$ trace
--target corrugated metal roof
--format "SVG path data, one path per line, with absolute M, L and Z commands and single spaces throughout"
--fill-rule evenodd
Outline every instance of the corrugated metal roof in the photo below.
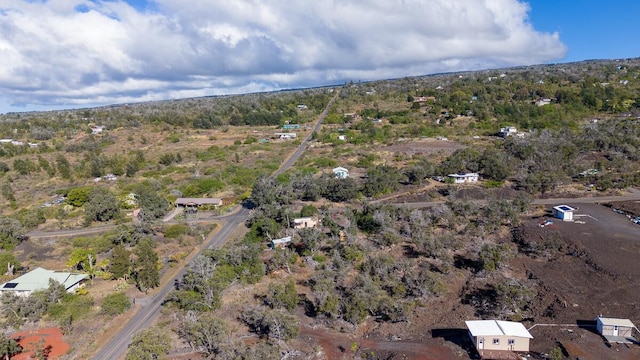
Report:
M 57 272 L 39 267 L 23 275 L 0 286 L 0 290 L 11 291 L 31 291 L 47 289 L 49 286 L 49 280 L 52 279 L 63 285 L 67 289 L 71 288 L 71 287 L 89 276 L 85 274 L 76 274 L 65 272 Z
M 496 320 L 474 320 L 465 322 L 472 336 L 513 336 L 533 339 L 533 337 L 521 323 Z
M 600 321 L 603 325 L 612 326 L 635 327 L 635 326 L 629 319 L 613 318 L 598 317 L 597 320 Z

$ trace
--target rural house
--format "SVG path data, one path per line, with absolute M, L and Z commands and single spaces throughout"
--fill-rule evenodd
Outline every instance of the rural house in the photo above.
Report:
M 553 217 L 560 219 L 564 221 L 573 221 L 573 213 L 575 209 L 567 205 L 559 205 L 554 207 L 553 208 Z
M 87 274 L 76 274 L 65 272 L 59 272 L 39 267 L 15 279 L 0 285 L 0 291 L 4 292 L 9 291 L 19 296 L 28 296 L 34 291 L 47 289 L 49 286 L 49 281 L 53 280 L 63 285 L 66 291 L 71 293 L 84 286 L 86 280 L 88 276 Z
M 197 207 L 206 205 L 215 206 L 221 206 L 223 202 L 221 198 L 177 198 L 175 202 L 176 207 Z
M 453 179 L 454 184 L 477 183 L 479 179 L 479 174 L 475 173 L 465 173 L 463 174 L 449 174 L 448 177 Z
M 289 244 L 290 244 L 292 240 L 292 236 L 287 236 L 287 237 L 276 239 L 271 240 L 271 242 L 270 247 L 274 250 L 278 248 L 284 248 Z
M 294 229 L 313 228 L 318 224 L 318 219 L 317 219 L 313 217 L 305 217 L 301 218 L 295 218 L 293 221 L 294 225 Z
M 609 343 L 635 343 L 636 341 L 632 334 L 634 329 L 638 330 L 635 326 L 629 319 L 613 318 L 598 316 L 596 319 L 596 325 L 598 333 L 604 337 Z
M 481 357 L 486 356 L 499 357 L 500 352 L 525 352 L 529 351 L 529 345 L 530 341 L 533 337 L 523 324 L 517 322 L 494 320 L 474 320 L 470 321 L 465 321 L 472 341 L 474 345 Z
M 340 179 L 344 179 L 349 177 L 349 170 L 343 167 L 337 167 L 333 169 L 332 170 L 336 178 Z
M 302 127 L 301 126 L 300 124 L 284 124 L 283 126 L 282 124 L 282 129 L 285 130 L 298 130 Z
M 505 137 L 517 134 L 517 128 L 512 126 L 506 126 L 508 127 L 504 127 L 500 128 L 499 135 L 500 136 L 504 138 Z

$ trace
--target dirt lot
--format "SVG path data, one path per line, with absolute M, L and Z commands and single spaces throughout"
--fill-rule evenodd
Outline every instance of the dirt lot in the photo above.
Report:
M 614 212 L 610 207 L 596 204 L 568 204 L 577 208 L 574 222 L 555 221 L 552 226 L 538 227 L 541 218 L 527 219 L 523 225 L 526 236 L 532 238 L 558 236 L 562 243 L 562 250 L 549 256 L 537 256 L 518 255 L 512 259 L 508 271 L 514 276 L 531 279 L 538 294 L 529 305 L 530 318 L 524 320 L 525 327 L 532 327 L 531 357 L 540 359 L 558 344 L 570 359 L 640 359 L 640 347 L 636 345 L 607 345 L 595 331 L 593 319 L 599 315 L 628 318 L 637 323 L 640 319 L 637 315 L 640 298 L 637 291 L 640 285 L 640 226 L 633 223 L 624 215 Z M 463 359 L 475 356 L 464 329 L 464 320 L 476 318 L 473 308 L 460 302 L 460 296 L 465 290 L 465 278 L 469 275 L 459 268 L 450 277 L 449 292 L 424 307 L 417 308 L 411 323 L 401 324 L 379 324 L 372 322 L 360 327 L 357 332 L 340 333 L 321 327 L 303 326 L 301 338 L 322 350 L 325 359 L 347 359 L 357 357 L 377 359 Z M 391 333 L 398 338 L 389 338 Z
M 511 264 L 536 280 L 538 296 L 531 305 L 533 316 L 531 324 L 559 324 L 568 326 L 551 327 L 537 326 L 532 333 L 535 337 L 531 346 L 532 351 L 547 352 L 559 341 L 574 358 L 579 355 L 581 359 L 640 359 L 640 348 L 636 346 L 620 346 L 608 348 L 592 327 L 576 328 L 576 324 L 594 320 L 600 314 L 611 317 L 628 318 L 638 323 L 637 309 L 640 299 L 637 290 L 640 285 L 640 226 L 633 223 L 625 216 L 615 212 L 611 208 L 596 204 L 568 204 L 577 208 L 574 222 L 554 221 L 553 225 L 542 228 L 537 226 L 541 219 L 533 219 L 524 224 L 525 235 L 531 239 L 541 239 L 558 235 L 563 242 L 563 251 L 548 258 L 520 257 Z

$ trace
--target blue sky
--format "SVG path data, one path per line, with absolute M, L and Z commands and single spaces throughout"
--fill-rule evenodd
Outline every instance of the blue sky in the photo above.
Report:
M 548 32 L 559 32 L 560 40 L 567 45 L 568 51 L 562 62 L 571 62 L 592 59 L 612 59 L 640 57 L 640 41 L 637 37 L 640 33 L 640 0 L 618 0 L 614 1 L 594 0 L 530 0 L 531 11 L 529 15 L 533 26 L 538 30 Z
M 613 2 L 582 0 L 369 0 L 317 1 L 313 0 L 119 0 L 0 0 L 0 58 L 0 113 L 23 111 L 78 108 L 124 103 L 274 90 L 284 88 L 332 85 L 350 81 L 384 79 L 435 73 L 603 58 L 640 57 L 640 25 L 636 18 L 640 12 L 640 0 L 620 0 Z

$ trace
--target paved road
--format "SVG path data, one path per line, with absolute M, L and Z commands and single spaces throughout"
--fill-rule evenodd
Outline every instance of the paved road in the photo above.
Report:
M 111 340 L 96 353 L 93 359 L 113 360 L 123 357 L 134 334 L 150 326 L 155 318 L 159 315 L 163 302 L 166 297 L 174 288 L 174 283 L 176 279 L 180 281 L 185 273 L 185 268 L 184 268 L 173 278 L 155 295 L 151 297 L 143 299 L 136 304 L 140 307 L 135 315 Z M 239 212 L 229 216 L 223 226 L 215 234 L 206 240 L 206 244 L 196 255 L 197 258 L 205 249 L 214 249 L 223 246 L 239 225 L 244 224 L 251 211 L 243 207 Z
M 146 298 L 137 302 L 140 307 L 134 316 L 111 340 L 96 353 L 93 359 L 100 360 L 111 360 L 123 358 L 133 335 L 142 330 L 151 326 L 152 322 L 159 314 L 164 300 L 174 287 L 174 283 L 176 279 L 181 280 L 186 271 L 184 266 L 178 274 L 167 283 L 157 294 L 150 298 Z M 224 217 L 226 221 L 220 230 L 213 236 L 206 240 L 206 245 L 202 249 L 207 248 L 216 248 L 220 247 L 226 243 L 235 229 L 246 221 L 250 214 L 250 210 L 243 208 L 238 212 Z M 298 148 L 281 166 L 273 175 L 276 175 L 289 169 L 302 154 L 311 138 L 313 134 L 309 134 L 302 142 Z M 324 111 L 319 117 L 312 131 L 317 131 L 339 93 L 339 90 L 335 96 L 331 99 Z M 194 259 L 203 251 L 200 250 Z
M 586 203 L 601 203 L 619 201 L 640 201 L 640 190 L 632 189 L 628 189 L 630 193 L 616 196 L 600 196 L 588 197 L 566 198 L 559 198 L 537 199 L 533 200 L 531 204 L 548 205 L 556 205 L 566 203 L 573 204 Z M 416 208 L 430 207 L 447 202 L 445 201 L 433 201 L 429 202 L 415 202 L 395 203 L 395 205 Z M 487 204 L 487 200 L 482 200 L 474 199 L 468 201 L 479 204 Z

